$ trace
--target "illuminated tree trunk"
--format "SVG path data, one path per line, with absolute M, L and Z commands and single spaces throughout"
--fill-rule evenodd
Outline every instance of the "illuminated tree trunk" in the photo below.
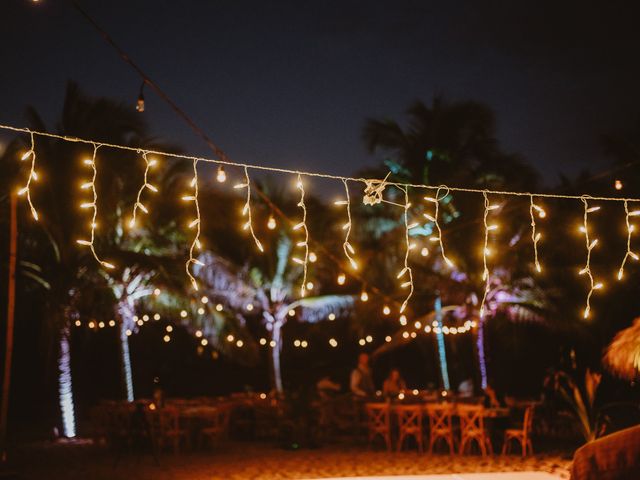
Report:
M 129 337 L 126 332 L 133 329 L 133 323 L 134 309 L 130 302 L 125 298 L 118 303 L 118 310 L 120 318 L 120 342 L 121 365 L 122 376 L 127 402 L 134 402 L 134 393 L 132 375 L 132 370 L 129 345 Z
M 60 332 L 60 338 L 58 364 L 58 382 L 59 402 L 62 418 L 63 435 L 68 438 L 72 438 L 76 436 L 76 430 L 71 367 L 70 342 L 70 332 L 68 324 L 70 319 L 66 314 L 64 319 L 65 325 Z
M 479 366 L 481 378 L 481 386 L 483 390 L 487 388 L 487 373 L 485 353 L 484 346 L 484 327 L 485 323 L 484 318 L 480 318 L 479 321 L 477 336 L 477 346 Z
M 442 331 L 443 326 L 442 317 L 442 304 L 440 296 L 437 295 L 434 306 L 436 320 L 439 328 L 436 334 L 438 349 L 439 361 L 442 380 L 444 390 L 450 390 L 450 380 L 449 378 L 444 335 Z
M 271 333 L 271 362 L 272 388 L 275 388 L 276 392 L 281 393 L 283 392 L 283 387 L 280 361 L 282 345 L 282 330 L 283 322 L 277 319 L 272 323 L 273 327 Z

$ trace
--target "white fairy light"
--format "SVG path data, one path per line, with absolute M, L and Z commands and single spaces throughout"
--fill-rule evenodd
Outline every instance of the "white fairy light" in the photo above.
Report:
M 630 212 L 628 206 L 628 201 L 624 200 L 625 217 L 625 221 L 627 232 L 626 252 L 619 269 L 617 276 L 618 281 L 623 279 L 624 273 L 624 268 L 629 257 L 637 261 L 639 258 L 638 254 L 631 250 L 631 236 L 635 226 L 630 224 L 630 216 L 634 216 L 640 214 L 640 211 L 634 211 Z
M 531 233 L 531 237 L 533 245 L 534 253 L 534 262 L 535 268 L 537 272 L 541 272 L 541 266 L 539 261 L 538 250 L 538 243 L 541 238 L 541 234 L 536 231 L 535 213 L 541 218 L 546 218 L 546 213 L 544 209 L 538 205 L 535 204 L 533 194 L 530 197 L 530 212 L 531 226 L 532 230 Z
M 488 245 L 490 232 L 497 229 L 497 225 L 488 223 L 488 218 L 490 211 L 500 208 L 496 205 L 491 205 L 488 198 L 486 190 L 483 192 L 484 202 L 484 212 L 483 216 L 484 234 L 483 261 L 483 271 L 482 278 L 485 283 L 484 291 L 479 313 L 481 319 L 484 315 L 486 299 L 490 289 L 490 274 L 487 263 L 487 258 L 490 253 Z
M 453 262 L 446 256 L 443 240 L 442 230 L 439 223 L 439 202 L 449 195 L 449 188 L 445 186 L 442 186 L 437 189 L 435 197 L 424 197 L 425 200 L 434 204 L 434 211 L 433 215 L 423 214 L 426 219 L 434 223 L 437 231 L 437 237 L 431 237 L 430 241 L 439 243 L 442 259 L 450 267 L 454 266 Z M 441 191 L 445 192 L 441 197 Z M 422 256 L 426 256 L 424 252 Z M 428 255 L 428 249 L 426 253 Z
M 37 222 L 40 219 L 37 211 L 35 208 L 31 198 L 31 181 L 38 181 L 38 176 L 35 170 L 36 156 L 34 138 L 33 132 L 30 132 L 31 145 L 28 151 L 21 156 L 21 161 L 25 161 L 31 158 L 31 163 L 28 178 L 25 185 L 18 191 L 18 195 L 22 196 L 26 196 L 27 201 L 33 217 Z
M 297 205 L 302 209 L 302 220 L 292 228 L 295 230 L 302 230 L 304 234 L 304 240 L 297 243 L 297 247 L 304 247 L 304 254 L 303 259 L 295 257 L 292 258 L 293 261 L 303 266 L 303 276 L 300 289 L 300 295 L 305 297 L 306 291 L 307 276 L 309 257 L 309 232 L 306 224 L 307 212 L 305 202 L 305 194 L 304 185 L 300 174 L 298 174 L 296 186 L 300 192 L 300 200 Z
M 598 243 L 598 239 L 591 240 L 589 233 L 588 217 L 590 213 L 592 213 L 600 209 L 600 206 L 593 207 L 589 207 L 588 202 L 588 197 L 582 196 L 581 200 L 584 206 L 583 223 L 581 230 L 584 234 L 587 256 L 585 266 L 579 273 L 581 275 L 588 275 L 590 288 L 586 300 L 586 305 L 582 316 L 586 319 L 590 316 L 591 306 L 590 302 L 594 291 L 602 288 L 604 284 L 596 281 L 592 273 L 590 264 L 592 251 Z
M 199 191 L 198 178 L 198 172 L 197 168 L 198 160 L 194 158 L 193 163 L 193 177 L 190 185 L 193 190 L 193 195 L 187 195 L 182 197 L 183 201 L 194 202 L 196 214 L 196 218 L 190 223 L 190 227 L 196 229 L 196 233 L 189 249 L 189 257 L 185 264 L 185 270 L 189 278 L 193 288 L 197 291 L 199 287 L 197 282 L 191 271 L 191 265 L 195 265 L 204 266 L 203 262 L 197 259 L 194 254 L 194 251 L 201 248 L 200 236 L 201 230 L 201 220 L 198 196 Z
M 217 171 L 216 179 L 219 183 L 223 183 L 225 182 L 227 177 L 223 166 L 221 165 L 219 165 Z
M 360 299 L 362 302 L 367 302 L 369 298 L 369 296 L 366 290 L 364 290 L 361 292 Z
M 260 252 L 264 252 L 264 249 L 261 243 L 255 234 L 253 226 L 252 218 L 251 203 L 251 185 L 247 167 L 245 165 L 244 169 L 245 179 L 245 183 L 238 184 L 233 188 L 239 189 L 246 188 L 246 201 L 243 208 L 242 213 L 247 219 L 247 220 L 243 226 L 244 231 L 248 229 L 256 245 Z
M 92 179 L 88 183 L 92 193 L 92 202 L 81 204 L 81 208 L 90 208 L 93 210 L 92 219 L 90 225 L 90 240 L 81 239 L 75 241 L 80 245 L 88 246 L 93 256 L 99 264 L 108 269 L 112 269 L 116 267 L 111 263 L 100 259 L 95 249 L 95 233 L 97 226 L 97 204 L 98 196 L 95 183 L 97 178 L 97 174 L 96 159 L 97 151 L 100 146 L 101 145 L 93 143 L 94 150 L 92 158 L 84 160 L 83 164 L 90 166 L 92 169 Z
M 411 205 L 409 202 L 408 191 L 408 187 L 403 189 L 405 198 L 404 211 L 405 239 L 406 247 L 404 261 L 404 267 L 397 276 L 398 279 L 406 278 L 406 280 L 401 283 L 401 287 L 410 289 L 400 308 L 400 313 L 403 313 L 407 306 L 409 301 L 413 294 L 414 288 L 412 270 L 409 264 L 409 253 L 411 249 L 410 246 L 409 234 L 410 226 L 408 222 L 408 211 Z
M 343 243 L 343 249 L 346 256 L 354 270 L 358 270 L 358 265 L 354 258 L 355 250 L 349 240 L 352 228 L 351 204 L 349 190 L 347 181 L 343 179 L 342 181 L 345 189 L 346 200 L 334 202 L 339 205 L 346 205 L 347 215 L 347 223 L 343 225 L 343 230 L 346 230 L 345 239 Z
M 147 207 L 141 202 L 141 197 L 146 188 L 155 193 L 159 192 L 158 191 L 157 187 L 156 187 L 148 181 L 148 175 L 150 168 L 154 166 L 158 162 L 154 159 L 148 160 L 148 152 L 144 152 L 142 156 L 145 162 L 145 166 L 144 177 L 143 183 L 138 192 L 135 204 L 134 205 L 131 219 L 129 223 L 130 228 L 134 228 L 136 226 L 137 210 L 139 210 L 146 214 L 148 211 Z

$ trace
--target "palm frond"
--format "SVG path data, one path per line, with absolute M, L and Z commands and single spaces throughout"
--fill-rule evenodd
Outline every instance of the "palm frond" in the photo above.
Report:
M 353 308 L 354 302 L 354 297 L 347 295 L 327 295 L 322 296 L 303 298 L 290 303 L 288 309 L 300 309 L 302 314 L 298 317 L 304 322 L 309 323 L 315 323 L 327 319 L 328 315 L 334 313 L 337 317 L 347 313 Z

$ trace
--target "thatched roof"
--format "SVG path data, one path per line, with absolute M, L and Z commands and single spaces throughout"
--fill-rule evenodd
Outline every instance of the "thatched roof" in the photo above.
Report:
M 619 332 L 611 343 L 606 349 L 603 360 L 606 367 L 614 374 L 630 381 L 640 378 L 640 317 L 635 319 L 634 323 L 629 327 Z

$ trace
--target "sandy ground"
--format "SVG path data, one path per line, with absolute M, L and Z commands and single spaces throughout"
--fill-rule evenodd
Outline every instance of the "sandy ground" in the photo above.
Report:
M 554 474 L 559 478 L 567 478 L 570 461 L 558 454 L 543 454 L 523 459 L 518 456 L 496 456 L 484 459 L 479 456 L 459 456 L 418 454 L 414 451 L 395 453 L 368 450 L 364 448 L 346 445 L 325 447 L 313 450 L 289 451 L 262 444 L 232 443 L 209 453 L 163 454 L 157 466 L 150 455 L 126 455 L 117 460 L 113 454 L 103 449 L 88 445 L 65 445 L 33 446 L 16 451 L 10 463 L 10 470 L 18 479 L 83 480 L 91 479 L 100 480 L 138 479 L 169 480 L 258 479 L 310 479 L 352 477 L 496 472 L 545 472 Z

